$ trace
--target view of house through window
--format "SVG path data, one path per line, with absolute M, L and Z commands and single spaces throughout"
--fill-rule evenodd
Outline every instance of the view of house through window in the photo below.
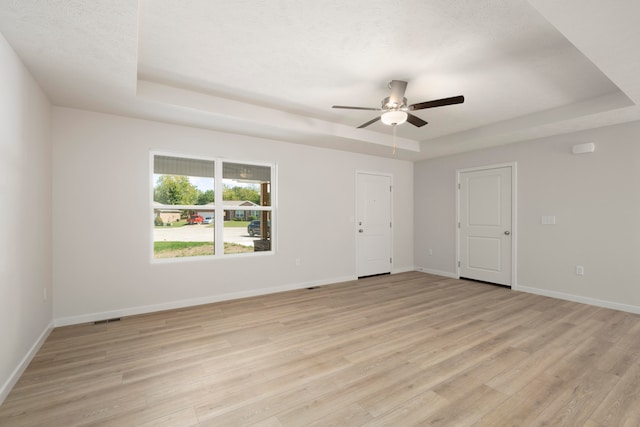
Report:
M 272 210 L 271 197 L 272 166 L 228 162 L 220 160 L 197 159 L 154 154 L 153 159 L 153 257 L 157 259 L 260 252 L 271 250 L 271 220 Z M 216 236 L 221 237 L 220 242 L 216 242 Z

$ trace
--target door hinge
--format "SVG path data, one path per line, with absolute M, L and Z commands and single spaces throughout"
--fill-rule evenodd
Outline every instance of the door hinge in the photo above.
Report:
M 390 186 L 390 192 L 392 192 L 392 186 Z
M 390 256 L 390 264 L 392 264 L 392 259 Z
M 459 182 L 457 185 L 458 189 L 461 189 L 461 185 Z
M 460 261 L 458 261 L 458 267 L 462 266 L 461 265 Z
M 458 223 L 458 228 L 462 227 L 461 226 L 461 224 L 459 221 Z
M 390 222 L 390 228 L 392 228 L 392 222 Z

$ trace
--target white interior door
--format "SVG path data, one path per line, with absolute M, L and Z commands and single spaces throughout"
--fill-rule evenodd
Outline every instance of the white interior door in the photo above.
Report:
M 391 273 L 391 177 L 387 175 L 380 175 L 358 172 L 357 177 L 357 214 L 356 218 L 357 252 L 357 271 L 358 277 L 387 273 Z
M 510 286 L 512 278 L 512 170 L 511 166 L 462 172 L 459 176 L 459 275 L 462 277 Z

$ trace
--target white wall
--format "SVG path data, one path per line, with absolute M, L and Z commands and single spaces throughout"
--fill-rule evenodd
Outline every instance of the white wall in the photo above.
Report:
M 413 270 L 413 163 L 361 155 L 121 117 L 55 107 L 53 111 L 54 239 L 54 317 L 59 325 L 148 311 L 355 278 L 355 227 L 351 220 L 355 213 L 355 170 L 376 171 L 393 174 L 395 188 L 394 271 Z M 150 190 L 149 150 L 158 150 L 202 156 L 217 156 L 235 160 L 276 162 L 278 170 L 277 193 L 277 254 L 272 256 L 235 257 L 158 264 L 150 262 L 149 194 Z M 301 266 L 296 266 L 295 259 L 300 258 Z M 101 216 L 100 209 L 109 213 Z
M 640 257 L 640 152 L 640 122 L 586 131 L 420 162 L 415 164 L 415 237 L 414 254 L 416 267 L 455 275 L 456 169 L 466 168 L 513 161 L 517 161 L 517 212 L 517 289 L 636 312 L 640 312 L 640 288 L 635 268 Z M 593 141 L 597 146 L 594 154 L 571 155 L 572 145 Z M 541 215 L 556 215 L 556 226 L 541 225 Z M 575 276 L 575 265 L 584 265 L 585 276 Z M 433 249 L 433 255 L 428 255 L 428 248 Z
M 0 404 L 4 399 L 50 328 L 52 318 L 51 289 L 52 276 L 51 249 L 51 170 L 50 121 L 51 107 L 46 97 L 1 34 L 0 37 L 0 200 L 0 303 Z M 43 300 L 43 288 L 49 293 L 47 301 Z

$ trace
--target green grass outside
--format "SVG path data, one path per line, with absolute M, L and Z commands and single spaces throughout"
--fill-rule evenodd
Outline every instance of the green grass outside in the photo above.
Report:
M 213 255 L 214 251 L 213 242 L 190 242 L 174 241 L 170 242 L 164 241 L 159 242 L 154 242 L 154 252 L 155 258 L 172 258 L 196 256 Z M 234 243 L 224 242 L 224 254 L 245 253 L 254 252 L 253 246 L 246 246 Z
M 187 224 L 186 220 L 179 220 L 181 221 L 174 222 L 169 226 L 165 224 L 166 225 L 158 226 L 154 226 L 154 228 L 159 228 L 157 229 L 164 228 L 173 228 L 182 227 L 186 225 L 188 225 Z
M 239 228 L 244 227 L 246 228 L 248 226 L 249 222 L 250 221 L 225 221 L 224 223 L 224 227 L 235 227 Z
M 158 242 L 154 242 L 154 253 L 165 251 L 181 250 L 186 248 L 190 248 L 204 246 L 208 246 L 213 247 L 213 242 L 190 242 L 174 241 L 170 242 L 166 241 L 160 241 Z

